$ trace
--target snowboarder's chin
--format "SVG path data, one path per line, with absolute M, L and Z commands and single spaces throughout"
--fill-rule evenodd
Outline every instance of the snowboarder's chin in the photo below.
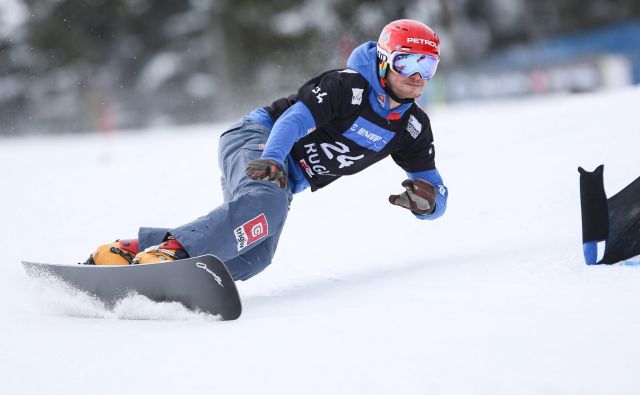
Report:
M 392 86 L 393 93 L 401 99 L 414 99 L 420 96 L 424 89 L 424 85 L 420 86 L 413 85 L 406 83 L 405 82 L 404 86 L 396 87 L 395 88 Z

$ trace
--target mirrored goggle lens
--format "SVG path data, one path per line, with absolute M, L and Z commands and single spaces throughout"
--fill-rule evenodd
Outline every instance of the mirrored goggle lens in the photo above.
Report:
M 391 63 L 392 70 L 404 77 L 408 77 L 416 73 L 420 74 L 422 78 L 431 79 L 435 74 L 439 60 L 439 58 L 433 56 L 421 54 L 395 53 Z

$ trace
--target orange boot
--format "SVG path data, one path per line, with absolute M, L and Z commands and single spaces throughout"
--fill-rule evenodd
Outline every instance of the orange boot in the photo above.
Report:
M 126 265 L 131 264 L 135 256 L 138 252 L 138 239 L 129 239 L 127 240 L 116 240 L 116 242 L 100 245 L 97 249 L 84 263 L 90 265 Z
M 168 239 L 159 245 L 150 247 L 143 251 L 138 253 L 133 260 L 131 264 L 142 264 L 155 263 L 167 261 L 172 261 L 187 258 L 188 254 L 179 242 L 174 237 L 170 236 Z

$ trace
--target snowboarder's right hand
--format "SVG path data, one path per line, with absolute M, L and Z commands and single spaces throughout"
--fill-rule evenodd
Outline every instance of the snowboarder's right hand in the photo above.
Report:
M 245 172 L 247 176 L 254 180 L 267 180 L 275 183 L 282 188 L 286 188 L 287 182 L 287 176 L 282 166 L 275 161 L 268 159 L 258 159 L 248 162 Z

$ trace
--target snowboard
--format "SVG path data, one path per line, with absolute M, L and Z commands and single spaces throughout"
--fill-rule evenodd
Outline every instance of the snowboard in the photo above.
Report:
M 90 294 L 98 298 L 106 304 L 112 306 L 132 292 L 145 296 L 154 301 L 161 302 L 179 302 L 191 310 L 200 311 L 220 316 L 222 320 L 233 320 L 239 317 L 242 309 L 241 302 L 235 283 L 223 262 L 213 255 L 204 255 L 180 260 L 149 264 L 117 266 L 75 265 L 62 265 L 28 262 L 22 261 L 25 270 L 31 277 L 57 279 L 76 289 Z

